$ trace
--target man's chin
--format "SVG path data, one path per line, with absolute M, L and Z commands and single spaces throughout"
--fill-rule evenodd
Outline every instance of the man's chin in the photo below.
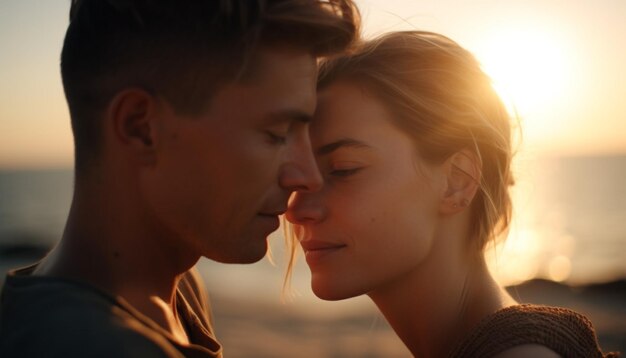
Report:
M 261 247 L 250 247 L 246 248 L 242 247 L 240 250 L 236 250 L 232 252 L 227 253 L 223 253 L 220 255 L 210 254 L 204 255 L 209 259 L 222 263 L 229 264 L 252 264 L 257 262 L 263 259 L 267 255 L 268 249 L 267 245 L 267 241 L 263 241 L 266 243 Z
M 258 262 L 263 259 L 266 255 L 256 255 L 258 256 L 236 257 L 224 258 L 216 259 L 209 257 L 208 258 L 214 261 L 226 264 L 252 264 Z

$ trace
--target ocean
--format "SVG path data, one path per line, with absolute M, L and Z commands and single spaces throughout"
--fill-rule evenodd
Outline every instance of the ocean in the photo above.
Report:
M 575 285 L 579 285 L 626 278 L 626 161 L 626 155 L 571 157 L 554 157 L 519 161 L 516 167 L 517 181 L 513 191 L 514 201 L 514 220 L 507 241 L 490 254 L 491 268 L 498 280 L 506 286 L 534 278 L 543 278 Z M 71 200 L 73 174 L 71 170 L 36 170 L 8 171 L 0 171 L 0 261 L 0 270 L 6 270 L 10 264 L 25 263 L 12 257 L 27 252 L 41 252 L 48 249 L 60 238 Z M 282 236 L 278 231 L 270 238 L 275 264 L 266 259 L 254 265 L 222 265 L 204 259 L 198 265 L 206 280 L 214 284 L 224 283 L 225 294 L 235 296 L 250 294 L 275 300 L 281 293 L 285 263 Z M 296 267 L 293 283 L 294 291 L 305 299 L 314 299 L 310 292 L 308 270 L 301 260 Z

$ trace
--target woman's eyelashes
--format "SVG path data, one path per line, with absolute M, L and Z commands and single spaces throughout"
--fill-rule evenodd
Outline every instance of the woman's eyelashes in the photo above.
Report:
M 332 170 L 330 173 L 331 176 L 338 177 L 347 177 L 352 175 L 355 174 L 363 168 L 352 168 L 350 169 L 340 169 Z
M 328 172 L 330 177 L 343 178 L 349 177 L 354 175 L 361 171 L 365 166 L 360 163 L 344 163 L 340 165 L 331 165 Z

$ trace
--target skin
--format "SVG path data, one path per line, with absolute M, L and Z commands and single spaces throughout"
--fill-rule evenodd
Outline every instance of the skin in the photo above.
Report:
M 478 189 L 476 179 L 481 175 L 477 160 L 468 150 L 456 153 L 443 163 L 429 164 L 421 158 L 414 142 L 394 124 L 391 114 L 380 101 L 363 87 L 347 81 L 339 80 L 319 93 L 318 111 L 311 127 L 311 140 L 324 181 L 323 187 L 317 192 L 297 192 L 290 204 L 286 217 L 294 224 L 312 274 L 312 289 L 321 299 L 336 300 L 366 294 L 373 300 L 399 336 L 416 357 L 445 357 L 455 343 L 471 331 L 472 327 L 488 314 L 515 303 L 491 278 L 481 253 L 472 243 L 470 236 L 470 205 L 461 204 L 465 198 L 470 203 Z
M 384 284 L 390 276 L 400 276 L 412 270 L 431 249 L 437 208 L 434 204 L 438 199 L 442 179 L 428 166 L 419 167 L 411 139 L 390 123 L 386 109 L 379 105 L 374 105 L 356 88 L 339 85 L 321 93 L 318 111 L 311 129 L 312 140 L 325 183 L 322 191 L 305 195 L 300 193 L 295 196 L 289 217 L 300 225 L 300 241 L 305 248 L 321 246 L 321 250 L 308 250 L 305 257 L 312 271 L 312 288 L 319 297 L 329 300 L 341 299 L 367 293 L 372 286 Z M 407 241 L 407 236 L 421 239 Z M 324 250 L 326 244 L 332 248 Z
M 103 149 L 97 165 L 77 177 L 73 202 L 62 241 L 37 267 L 35 275 L 63 277 L 85 281 L 115 296 L 121 296 L 141 312 L 163 327 L 182 343 L 187 343 L 188 339 L 174 308 L 175 289 L 181 276 L 203 256 L 220 262 L 252 263 L 266 255 L 268 235 L 278 227 L 278 216 L 285 211 L 290 194 L 296 190 L 318 190 L 322 183 L 311 149 L 308 133 L 308 123 L 316 107 L 315 79 L 316 75 L 315 59 L 307 53 L 286 48 L 265 48 L 258 51 L 254 76 L 243 82 L 226 85 L 210 98 L 205 112 L 194 116 L 179 115 L 167 100 L 133 88 L 124 89 L 113 98 L 103 116 Z

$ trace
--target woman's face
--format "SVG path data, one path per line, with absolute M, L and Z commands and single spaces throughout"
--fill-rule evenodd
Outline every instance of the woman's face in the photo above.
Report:
M 365 92 L 359 85 L 338 81 L 319 93 L 317 112 L 310 129 L 311 141 L 324 182 L 323 189 L 315 192 L 298 192 L 291 202 L 287 217 L 294 224 L 312 274 L 312 289 L 318 297 L 329 300 L 336 300 L 367 293 L 380 288 L 419 268 L 420 264 L 429 253 L 435 231 L 442 191 L 443 171 L 420 160 L 414 143 L 408 136 L 395 126 L 391 115 L 379 100 Z

